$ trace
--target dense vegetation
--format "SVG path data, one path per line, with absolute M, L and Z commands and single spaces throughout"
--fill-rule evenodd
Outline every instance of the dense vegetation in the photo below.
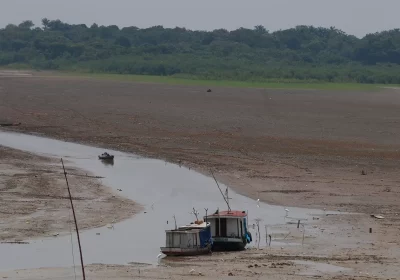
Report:
M 400 84 L 400 30 L 398 29 L 368 35 L 361 39 L 333 28 L 318 28 L 310 26 L 303 26 L 271 33 L 262 26 L 257 26 L 253 29 L 242 28 L 232 31 L 220 29 L 211 32 L 203 31 L 193 31 L 182 28 L 167 29 L 159 26 L 143 29 L 135 27 L 99 26 L 95 24 L 89 27 L 83 24 L 72 25 L 56 20 L 42 19 L 42 27 L 35 27 L 31 21 L 25 21 L 18 25 L 11 24 L 0 30 L 0 67 L 10 66 L 14 67 L 23 66 L 38 69 L 54 69 L 96 72 L 174 76 L 204 79 L 223 79 L 253 81 L 317 81 L 340 82 L 380 83 Z

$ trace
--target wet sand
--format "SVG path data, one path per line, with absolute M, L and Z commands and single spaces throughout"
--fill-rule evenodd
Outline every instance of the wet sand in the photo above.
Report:
M 282 230 L 282 234 L 273 234 L 271 247 L 259 250 L 255 249 L 250 249 L 243 252 L 223 253 L 215 253 L 211 255 L 189 258 L 163 259 L 158 266 L 135 263 L 124 265 L 88 264 L 86 270 L 89 279 L 160 279 L 262 279 L 282 280 L 319 279 L 345 280 L 350 279 L 364 280 L 377 279 L 397 279 L 400 272 L 397 261 L 400 255 L 397 245 L 385 244 L 382 234 L 379 230 L 379 223 L 370 220 L 360 215 L 340 215 L 336 216 L 321 217 L 313 222 L 307 223 L 304 242 L 302 247 L 303 234 L 302 229 L 297 229 L 295 225 L 283 225 L 273 228 L 277 230 Z M 30 279 L 34 280 L 45 279 L 72 279 L 75 271 L 71 268 L 46 268 L 0 272 L 0 277 L 21 280 Z M 377 234 L 372 235 L 368 233 L 369 225 L 378 230 Z M 397 232 L 391 231 L 392 242 L 396 242 Z M 275 242 L 285 242 L 288 244 L 276 246 Z M 80 266 L 76 270 L 77 276 L 81 275 Z
M 204 87 L 166 85 L 126 82 L 74 77 L 40 76 L 36 72 L 31 78 L 0 77 L 0 120 L 12 123 L 22 123 L 20 127 L 10 128 L 21 132 L 36 133 L 64 140 L 130 152 L 182 164 L 207 173 L 210 167 L 219 171 L 219 178 L 242 194 L 274 204 L 307 207 L 325 207 L 332 210 L 355 211 L 370 213 L 378 209 L 386 216 L 394 217 L 394 213 L 399 212 L 399 200 L 392 194 L 399 192 L 400 173 L 397 172 L 400 160 L 400 117 L 398 113 L 400 106 L 400 95 L 397 89 L 383 89 L 379 92 L 283 90 L 216 88 L 209 94 Z M 368 175 L 361 175 L 364 169 Z
M 61 163 L 57 160 L 20 151 L 0 146 L 0 221 L 0 242 L 30 241 L 29 239 L 47 236 L 62 235 L 70 232 L 70 227 L 74 228 L 66 184 L 63 174 Z M 116 223 L 132 216 L 140 210 L 140 206 L 128 199 L 121 196 L 102 184 L 99 179 L 88 177 L 92 175 L 80 170 L 69 166 L 66 160 L 68 177 L 79 223 L 80 230 L 103 226 L 112 223 Z
M 218 88 L 207 94 L 205 88 L 123 82 L 67 77 L 32 77 L 23 79 L 15 78 L 0 78 L 0 119 L 9 122 L 22 122 L 22 126 L 10 129 L 28 133 L 38 133 L 56 138 L 137 153 L 186 165 L 206 173 L 210 167 L 218 170 L 218 179 L 233 187 L 240 193 L 278 205 L 360 212 L 356 215 L 327 216 L 307 225 L 306 246 L 285 246 L 271 249 L 268 253 L 261 251 L 224 255 L 215 254 L 212 258 L 204 257 L 183 261 L 170 267 L 147 268 L 148 279 L 197 279 L 188 272 L 193 268 L 202 272 L 201 279 L 227 278 L 242 279 L 305 279 L 304 274 L 317 270 L 313 264 L 279 265 L 277 261 L 312 261 L 353 269 L 339 272 L 331 267 L 325 267 L 326 272 L 314 277 L 322 279 L 397 279 L 399 256 L 400 201 L 398 197 L 400 177 L 398 170 L 400 159 L 398 139 L 400 135 L 400 95 L 397 90 L 387 89 L 377 92 L 345 92 L 325 91 L 240 89 Z M 137 266 L 118 266 L 94 265 L 90 274 L 99 279 L 108 273 L 116 280 L 137 276 Z M 295 243 L 301 243 L 302 233 L 292 225 L 285 225 L 283 230 L 292 230 Z M 35 272 L 49 275 L 48 279 L 66 271 L 49 269 L 44 272 Z M 35 275 L 30 272 L 19 272 L 20 280 Z M 369 214 L 383 214 L 386 219 L 378 220 L 371 218 Z M 253 267 L 256 262 L 262 267 Z

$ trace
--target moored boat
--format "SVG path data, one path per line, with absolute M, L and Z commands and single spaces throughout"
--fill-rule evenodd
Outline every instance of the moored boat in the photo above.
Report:
M 233 251 L 244 250 L 246 245 L 252 241 L 252 237 L 247 227 L 247 215 L 246 211 L 235 211 L 230 209 L 227 211 L 221 211 L 217 210 L 214 214 L 205 217 L 205 220 L 210 223 L 211 231 L 213 242 L 212 251 Z
M 222 191 L 211 169 L 211 173 L 219 190 L 227 205 L 228 210 L 220 212 L 218 208 L 214 214 L 205 217 L 206 222 L 210 223 L 211 231 L 213 242 L 212 251 L 235 251 L 244 250 L 247 244 L 252 241 L 252 234 L 248 231 L 247 212 L 245 211 L 236 211 L 231 209 L 229 201 L 228 188 L 226 188 L 225 195 Z
M 189 225 L 183 226 L 173 230 L 166 230 L 166 246 L 160 248 L 162 253 L 168 256 L 191 256 L 207 254 L 211 252 L 212 242 L 210 224 L 203 221 L 198 221 Z
M 111 155 L 106 152 L 105 152 L 97 157 L 101 160 L 112 160 L 114 159 L 114 155 Z

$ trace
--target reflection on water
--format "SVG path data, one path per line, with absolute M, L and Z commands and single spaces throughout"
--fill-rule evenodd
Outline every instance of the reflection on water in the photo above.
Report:
M 114 160 L 101 160 L 102 163 L 106 166 L 114 166 Z
M 111 150 L 118 164 L 112 165 L 97 159 L 98 155 L 102 153 L 101 149 L 39 137 L 5 132 L 0 132 L 0 145 L 31 152 L 41 155 L 67 159 L 66 168 L 71 165 L 105 178 L 99 180 L 106 185 L 123 195 L 145 206 L 145 210 L 132 218 L 114 225 L 114 230 L 106 227 L 84 231 L 81 235 L 85 263 L 127 264 L 131 262 L 152 263 L 156 264 L 160 248 L 165 242 L 165 230 L 173 227 L 175 217 L 178 225 L 186 224 L 192 221 L 194 216 L 189 213 L 195 208 L 200 212 L 200 216 L 205 215 L 205 208 L 209 209 L 209 213 L 226 207 L 219 191 L 213 179 L 200 174 L 186 168 L 156 160 L 139 157 L 135 155 Z M 66 236 L 60 237 L 30 240 L 30 245 L 0 244 L 0 270 L 8 269 L 68 266 L 72 266 L 70 237 Z M 285 208 L 261 203 L 230 191 L 232 209 L 249 211 L 249 225 L 256 224 L 257 219 L 262 232 L 266 225 L 285 224 Z M 322 214 L 322 211 L 297 208 L 291 208 L 291 213 L 295 213 L 296 218 L 309 218 L 310 214 Z M 257 247 L 259 242 L 261 247 L 266 245 L 265 232 L 256 233 L 256 228 L 251 227 L 253 238 L 257 236 Z M 226 187 L 221 184 L 222 189 Z

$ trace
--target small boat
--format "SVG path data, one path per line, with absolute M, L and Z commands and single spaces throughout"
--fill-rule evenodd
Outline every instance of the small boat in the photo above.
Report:
M 210 224 L 203 221 L 197 221 L 189 225 L 183 226 L 173 230 L 166 230 L 166 246 L 160 248 L 162 253 L 168 256 L 191 256 L 208 254 L 211 252 L 212 242 Z
M 235 251 L 244 250 L 248 243 L 252 242 L 252 235 L 248 230 L 247 211 L 237 211 L 231 210 L 230 203 L 229 204 L 230 199 L 228 193 L 228 187 L 226 190 L 224 195 L 211 169 L 211 172 L 216 184 L 222 195 L 229 210 L 220 212 L 218 208 L 214 214 L 205 217 L 204 220 L 210 223 L 213 242 L 212 251 Z
M 246 245 L 252 241 L 252 237 L 250 232 L 248 231 L 247 222 L 247 215 L 246 211 L 234 211 L 229 209 L 228 211 L 221 211 L 217 210 L 214 214 L 205 217 L 205 220 L 210 223 L 213 242 L 212 251 L 235 251 L 244 250 Z
M 97 157 L 101 160 L 112 160 L 114 159 L 114 155 L 111 155 L 106 152 L 105 152 Z

